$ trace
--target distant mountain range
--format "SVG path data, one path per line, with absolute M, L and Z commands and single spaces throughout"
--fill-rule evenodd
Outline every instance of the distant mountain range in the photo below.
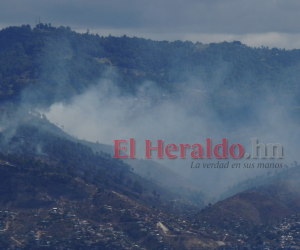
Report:
M 75 95 L 82 93 L 90 86 L 96 83 L 100 77 L 109 78 L 117 83 L 124 94 L 134 94 L 145 81 L 153 81 L 164 95 L 152 96 L 149 90 L 149 97 L 163 101 L 167 99 L 176 99 L 181 101 L 183 105 L 190 103 L 189 110 L 193 115 L 207 115 L 206 105 L 212 106 L 224 120 L 231 120 L 238 121 L 255 114 L 254 104 L 262 100 L 277 106 L 285 106 L 290 109 L 290 101 L 293 107 L 299 107 L 299 76 L 300 50 L 288 50 L 264 47 L 258 48 L 251 48 L 237 41 L 230 43 L 226 42 L 206 44 L 178 41 L 172 42 L 147 40 L 142 38 L 116 37 L 103 37 L 99 34 L 80 34 L 73 31 L 68 27 L 51 27 L 46 23 L 32 29 L 28 24 L 20 27 L 8 27 L 0 31 L 0 94 L 2 107 L 1 112 L 6 112 L 12 107 L 7 103 L 28 103 L 35 106 L 47 106 L 57 101 L 67 101 Z M 179 99 L 183 92 L 190 92 L 188 99 Z M 292 108 L 293 113 L 298 117 L 299 108 Z M 114 69 L 114 73 L 110 73 L 109 69 Z M 289 99 L 288 107 L 285 99 Z M 200 102 L 204 97 L 205 103 Z M 236 119 L 238 113 L 239 120 Z
M 28 25 L 4 28 L 0 32 L 0 209 L 0 245 L 2 249 L 178 249 L 289 249 L 299 247 L 298 237 L 300 220 L 299 187 L 300 173 L 298 164 L 275 173 L 245 180 L 224 191 L 222 199 L 214 204 L 199 186 L 155 161 L 136 159 L 119 160 L 111 157 L 112 146 L 77 139 L 50 122 L 39 110 L 48 108 L 56 102 L 69 103 L 78 95 L 97 85 L 100 78 L 106 78 L 116 83 L 121 96 L 135 97 L 145 82 L 152 82 L 159 91 L 152 92 L 149 86 L 145 88 L 141 99 L 137 99 L 136 107 L 147 100 L 150 109 L 159 110 L 161 103 L 175 102 L 180 104 L 189 116 L 213 120 L 217 114 L 220 120 L 237 139 L 243 132 L 234 132 L 239 125 L 246 123 L 258 130 L 257 114 L 264 106 L 260 103 L 268 104 L 287 116 L 286 122 L 292 122 L 297 128 L 299 119 L 300 50 L 287 50 L 267 47 L 251 48 L 237 41 L 207 44 L 177 41 L 155 41 L 133 37 L 104 37 L 88 33 L 79 34 L 66 27 L 52 27 L 46 24 L 41 24 L 33 29 Z M 298 139 L 296 131 L 293 138 Z

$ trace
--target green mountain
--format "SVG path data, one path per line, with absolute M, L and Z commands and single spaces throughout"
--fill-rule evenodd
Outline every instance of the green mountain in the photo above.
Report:
M 181 223 L 197 210 L 197 206 L 183 195 L 171 191 L 167 188 L 134 173 L 129 165 L 120 160 L 111 158 L 109 154 L 100 151 L 94 153 L 90 147 L 52 132 L 58 130 L 62 135 L 66 134 L 46 119 L 30 114 L 20 112 L 17 117 L 11 118 L 3 123 L 3 128 L 0 134 L 0 176 L 1 180 L 0 203 L 0 215 L 2 235 L 0 239 L 3 248 L 17 246 L 26 249 L 40 249 L 46 247 L 53 249 L 64 247 L 91 249 L 99 248 L 104 249 L 123 249 L 127 247 L 133 247 L 137 243 L 148 249 L 164 249 L 170 240 L 174 249 L 186 249 L 185 243 L 180 242 L 187 239 L 186 235 L 181 235 L 179 242 L 166 238 L 164 231 L 157 226 L 160 221 L 171 232 Z M 206 244 L 213 246 L 219 245 L 213 239 L 209 239 Z
M 207 227 L 208 231 L 215 231 L 222 232 L 223 237 L 227 236 L 227 240 L 241 246 L 250 245 L 254 247 L 265 244 L 271 244 L 274 249 L 280 248 L 280 239 L 286 235 L 290 235 L 296 232 L 292 240 L 287 240 L 284 245 L 290 247 L 294 245 L 299 245 L 300 239 L 297 234 L 300 221 L 299 215 L 300 211 L 300 206 L 299 202 L 300 194 L 299 182 L 300 176 L 300 166 L 296 166 L 284 170 L 267 179 L 264 184 L 254 186 L 245 191 L 236 194 L 215 204 L 202 209 L 195 217 L 200 227 Z
M 161 100 L 168 98 L 179 99 L 183 89 L 190 92 L 189 100 L 179 100 L 184 103 L 193 103 L 189 110 L 195 115 L 205 115 L 207 111 L 204 106 L 195 110 L 201 99 L 205 98 L 206 102 L 214 107 L 224 119 L 234 119 L 238 112 L 240 119 L 251 114 L 251 108 L 254 103 L 263 100 L 275 105 L 285 106 L 287 97 L 294 107 L 298 107 L 300 50 L 270 49 L 266 47 L 252 48 L 242 44 L 239 41 L 207 44 L 177 41 L 173 42 L 147 40 L 142 38 L 116 37 L 111 36 L 107 37 L 91 34 L 80 34 L 73 31 L 68 27 L 52 27 L 46 24 L 32 29 L 28 24 L 20 27 L 9 27 L 0 31 L 0 95 L 2 104 L 9 102 L 8 106 L 17 103 L 23 102 L 41 106 L 49 105 L 56 101 L 68 101 L 73 96 L 83 92 L 90 86 L 96 83 L 100 77 L 106 77 L 116 82 L 124 94 L 134 94 L 144 81 L 153 81 L 165 96 L 155 96 Z M 293 110 L 298 115 L 298 108 Z M 108 69 L 115 69 L 113 73 Z M 6 110 L 3 106 L 2 113 Z
M 45 116 L 38 113 L 35 109 L 48 108 L 56 102 L 70 103 L 73 98 L 100 84 L 98 79 L 108 79 L 109 84 L 116 83 L 121 97 L 138 95 L 140 87 L 144 88 L 141 99 L 137 101 L 136 108 L 147 99 L 150 103 L 148 108 L 152 110 L 169 101 L 179 103 L 189 116 L 214 120 L 215 115 L 233 132 L 238 125 L 246 122 L 258 130 L 257 115 L 265 106 L 280 107 L 284 121 L 298 125 L 299 117 L 299 84 L 300 50 L 289 50 L 249 47 L 237 41 L 207 44 L 177 41 L 155 41 L 133 37 L 104 37 L 88 33 L 80 34 L 73 31 L 68 27 L 52 27 L 46 23 L 32 29 L 29 25 L 5 28 L 0 31 L 0 193 L 0 244 L 2 249 L 210 249 L 255 249 L 297 246 L 299 215 L 299 168 L 295 167 L 267 177 L 249 179 L 234 186 L 222 197 L 226 199 L 205 207 L 209 200 L 198 187 L 158 163 L 143 160 L 123 161 L 111 158 L 111 146 L 76 139 L 49 122 Z M 116 96 L 108 90 L 107 97 Z M 240 133 L 234 134 L 235 138 L 240 137 Z M 293 132 L 296 141 L 298 132 Z M 144 83 L 153 82 L 149 86 Z

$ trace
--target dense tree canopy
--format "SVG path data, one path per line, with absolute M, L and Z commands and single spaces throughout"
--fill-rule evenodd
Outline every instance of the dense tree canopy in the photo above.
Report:
M 266 47 L 256 48 L 248 47 L 237 41 L 230 43 L 226 42 L 207 44 L 177 41 L 172 42 L 162 41 L 154 41 L 136 37 L 130 38 L 126 36 L 118 37 L 109 36 L 105 37 L 88 33 L 80 34 L 73 31 L 68 27 L 51 28 L 51 24 L 41 24 L 33 29 L 28 24 L 20 27 L 9 27 L 0 31 L 0 91 L 1 101 L 17 101 L 30 99 L 30 103 L 36 101 L 50 104 L 56 101 L 65 101 L 74 95 L 83 92 L 92 84 L 102 77 L 107 77 L 108 69 L 113 68 L 118 74 L 110 74 L 109 77 L 117 82 L 124 92 L 134 93 L 137 87 L 147 80 L 153 81 L 162 89 L 171 93 L 175 92 L 182 84 L 197 80 L 195 86 L 200 87 L 197 81 L 201 83 L 201 88 L 214 93 L 210 100 L 218 99 L 217 107 L 227 106 L 226 93 L 234 90 L 240 93 L 244 102 L 252 100 L 253 96 L 260 97 L 267 93 L 272 94 L 280 93 L 283 99 L 288 96 L 295 100 L 295 105 L 298 105 L 300 50 L 284 50 L 275 48 L 271 49 Z

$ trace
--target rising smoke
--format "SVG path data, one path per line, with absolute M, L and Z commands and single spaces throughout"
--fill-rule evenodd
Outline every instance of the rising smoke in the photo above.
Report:
M 164 139 L 164 145 L 171 143 L 187 143 L 191 145 L 196 142 L 205 145 L 205 138 L 212 138 L 213 145 L 221 143 L 220 138 L 228 138 L 229 144 L 238 143 L 243 145 L 246 153 L 251 151 L 251 138 L 257 137 L 260 143 L 281 143 L 284 148 L 284 160 L 226 159 L 222 160 L 214 159 L 202 159 L 195 162 L 227 162 L 234 163 L 238 162 L 242 163 L 277 162 L 288 164 L 298 159 L 297 148 L 297 138 L 299 134 L 299 127 L 293 122 L 293 118 L 287 111 L 287 102 L 285 107 L 266 101 L 274 97 L 274 93 L 263 100 L 256 99 L 245 108 L 238 108 L 243 105 L 243 97 L 237 92 L 231 91 L 227 96 L 229 107 L 233 107 L 233 110 L 228 110 L 228 114 L 235 119 L 230 119 L 225 113 L 221 114 L 215 109 L 206 83 L 200 81 L 190 76 L 190 82 L 180 85 L 175 93 L 167 93 L 153 82 L 146 82 L 140 87 L 135 95 L 129 94 L 124 95 L 113 80 L 106 78 L 100 79 L 98 84 L 92 87 L 83 94 L 75 96 L 68 105 L 61 102 L 53 104 L 46 112 L 46 116 L 54 123 L 64 127 L 65 131 L 82 139 L 112 145 L 114 139 L 124 139 L 135 138 L 137 158 L 144 158 L 144 139 L 151 139 L 156 146 L 156 139 Z M 179 159 L 171 160 L 166 158 L 162 159 L 152 159 L 162 163 L 178 173 L 186 177 L 204 190 L 214 195 L 218 194 L 229 186 L 244 179 L 265 173 L 274 169 L 228 169 L 190 169 L 192 160 L 189 156 L 189 151 L 187 151 L 187 159 Z

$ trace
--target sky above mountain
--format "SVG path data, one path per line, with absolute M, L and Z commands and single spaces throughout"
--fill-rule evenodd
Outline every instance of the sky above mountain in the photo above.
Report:
M 188 0 L 184 1 L 174 0 L 154 0 L 150 1 L 140 0 L 114 0 L 110 1 L 98 0 L 80 0 L 46 0 L 42 1 L 36 0 L 0 0 L 0 28 L 16 25 L 29 24 L 33 27 L 36 21 L 36 17 L 40 17 L 41 22 L 50 23 L 54 26 L 70 26 L 74 31 L 85 32 L 89 29 L 90 33 L 97 33 L 105 36 L 109 34 L 119 36 L 124 35 L 150 38 L 156 40 L 189 40 L 194 42 L 199 41 L 205 43 L 239 40 L 248 45 L 258 47 L 262 45 L 271 47 L 292 48 L 300 48 L 300 30 L 299 21 L 300 1 L 294 0 L 253 0 L 249 1 L 231 0 Z

